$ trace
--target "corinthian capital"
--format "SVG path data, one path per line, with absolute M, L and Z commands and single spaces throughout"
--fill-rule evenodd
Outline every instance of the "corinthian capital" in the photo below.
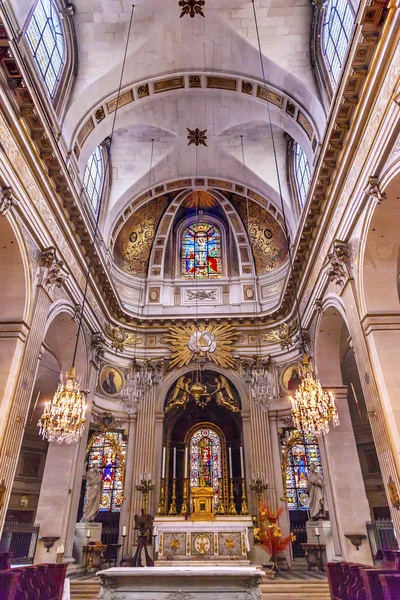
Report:
M 11 187 L 2 187 L 0 190 L 0 214 L 5 216 L 9 210 L 18 204 L 18 203 L 14 195 Z

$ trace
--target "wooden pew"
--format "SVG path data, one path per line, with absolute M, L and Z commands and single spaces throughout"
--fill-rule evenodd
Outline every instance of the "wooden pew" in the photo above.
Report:
M 20 573 L 13 571 L 15 570 L 8 569 L 6 570 L 0 570 L 0 600 L 17 600 L 16 596 L 18 585 L 18 581 L 20 577 Z
M 379 577 L 382 587 L 384 600 L 400 600 L 400 573 L 394 573 L 393 570 L 391 574 L 380 574 Z

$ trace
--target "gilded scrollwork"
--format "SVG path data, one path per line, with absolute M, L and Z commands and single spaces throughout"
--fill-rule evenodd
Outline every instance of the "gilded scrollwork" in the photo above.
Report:
M 140 276 L 146 275 L 149 258 L 157 227 L 162 214 L 166 207 L 168 202 L 166 198 L 160 197 L 150 202 L 136 211 L 127 221 L 119 233 L 114 248 L 114 256 L 117 266 L 124 271 L 133 275 Z
M 284 232 L 278 222 L 270 213 L 253 201 L 246 202 L 241 196 L 235 195 L 232 202 L 242 219 L 249 234 L 250 241 L 255 261 L 256 269 L 258 275 L 275 270 L 284 264 L 287 259 L 287 246 Z

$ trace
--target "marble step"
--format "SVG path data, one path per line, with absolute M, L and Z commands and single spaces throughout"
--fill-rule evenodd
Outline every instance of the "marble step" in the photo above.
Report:
M 76 581 L 72 580 L 70 583 L 70 596 L 71 600 L 97 600 L 100 589 L 100 584 L 95 581 Z
M 331 598 L 329 590 L 329 585 L 327 581 L 300 581 L 293 579 L 294 580 L 286 581 L 272 580 L 261 584 L 260 588 L 263 600 L 330 600 Z

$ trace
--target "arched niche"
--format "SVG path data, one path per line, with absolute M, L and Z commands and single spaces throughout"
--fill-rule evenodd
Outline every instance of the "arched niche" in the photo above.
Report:
M 365 313 L 384 313 L 396 312 L 400 311 L 399 288 L 400 254 L 400 238 L 399 234 L 400 222 L 400 172 L 390 182 L 384 191 L 386 195 L 381 204 L 375 205 L 364 237 L 365 241 L 360 260 L 361 286 L 361 292 Z
M 324 309 L 323 315 L 317 323 L 315 341 L 315 366 L 323 387 L 336 386 L 341 386 L 343 383 L 341 369 L 341 365 L 342 359 L 348 347 L 348 343 L 349 335 L 346 323 L 344 319 L 344 311 L 338 300 L 334 300 Z

